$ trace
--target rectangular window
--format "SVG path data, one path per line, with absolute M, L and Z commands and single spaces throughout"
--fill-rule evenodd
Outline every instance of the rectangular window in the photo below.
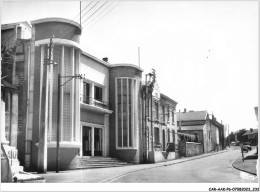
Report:
M 167 110 L 168 108 L 167 113 L 167 123 L 170 119 L 170 107 L 168 105 L 168 107 Z
M 159 132 L 159 128 L 155 127 L 154 130 L 154 137 L 155 141 L 154 139 L 156 145 L 159 145 L 160 143 L 160 137 Z
M 155 118 L 158 120 L 159 120 L 159 106 L 158 102 L 155 102 L 155 106 L 156 114 Z
M 134 112 L 134 99 L 136 91 L 135 92 L 136 85 L 136 81 L 135 79 L 125 78 L 117 78 L 116 81 L 116 123 L 117 143 L 117 147 L 122 148 L 130 148 L 134 147 L 133 137 L 134 133 L 134 116 L 133 118 Z
M 102 88 L 100 87 L 95 86 L 95 92 L 94 96 L 95 98 L 94 97 L 95 100 L 102 101 Z
M 163 115 L 162 113 L 163 117 L 163 119 L 162 117 L 164 123 L 165 121 L 165 106 L 162 106 L 162 111 Z
M 90 90 L 90 84 L 86 82 L 83 82 L 83 103 L 89 104 L 89 100 Z
M 168 129 L 168 142 L 170 142 L 170 129 Z
M 172 130 L 172 138 L 173 136 L 172 142 L 175 142 L 175 130 Z
M 174 111 L 172 111 L 172 124 L 174 124 Z

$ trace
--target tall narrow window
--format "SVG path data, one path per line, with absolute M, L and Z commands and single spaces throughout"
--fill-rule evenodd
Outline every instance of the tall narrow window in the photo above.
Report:
M 135 106 L 136 81 L 135 79 L 127 78 L 116 78 L 116 123 L 117 143 L 117 147 L 120 148 L 130 148 L 134 147 L 134 129 L 135 121 L 134 114 Z
M 93 99 L 100 101 L 102 101 L 102 88 L 100 87 L 95 86 L 95 95 L 94 93 L 95 98 Z
M 159 106 L 158 102 L 155 102 L 155 106 L 156 114 L 155 118 L 158 120 L 159 120 Z
M 90 84 L 86 82 L 83 82 L 83 103 L 89 104 L 89 100 L 90 88 Z
M 162 106 L 162 111 L 163 115 L 162 113 L 163 117 L 163 119 L 162 117 L 164 123 L 165 121 L 165 106 Z
M 174 119 L 175 121 L 174 116 L 174 109 L 172 112 L 172 124 L 174 124 Z
M 155 145 L 159 145 L 160 143 L 160 139 L 159 130 L 160 132 L 159 128 L 155 127 L 154 129 L 154 133 Z
M 170 119 L 170 107 L 168 105 L 167 110 L 167 123 Z
M 175 142 L 175 130 L 172 130 L 172 138 L 173 136 L 172 142 Z
M 170 129 L 168 129 L 168 142 L 170 142 Z

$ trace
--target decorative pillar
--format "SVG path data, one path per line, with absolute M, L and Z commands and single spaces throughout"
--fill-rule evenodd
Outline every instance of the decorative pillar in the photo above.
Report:
M 74 122 L 74 115 L 75 111 L 74 107 L 75 91 L 75 79 L 74 77 L 71 81 L 71 85 L 70 98 L 70 111 L 71 109 L 70 118 L 70 127 L 71 129 L 70 134 L 71 132 L 70 137 L 70 141 L 74 141 L 74 131 L 75 127 Z M 75 74 L 74 52 L 74 48 L 72 46 L 70 56 L 71 71 L 71 75 L 74 76 Z
M 40 125 L 39 136 L 38 155 L 38 160 L 37 164 L 38 168 L 37 172 L 42 173 L 46 173 L 47 171 L 47 140 L 48 120 L 48 91 L 49 69 L 49 65 L 43 65 L 43 56 L 41 59 L 41 63 L 43 70 L 41 73 L 42 76 L 41 81 L 42 79 L 41 87 L 41 91 L 42 95 L 40 109 Z M 46 52 L 49 49 L 45 49 Z
M 12 101 L 10 117 L 11 123 L 11 128 L 10 141 L 10 145 L 17 148 L 17 142 L 18 126 L 18 93 L 14 91 L 12 93 Z
M 10 143 L 11 146 L 17 147 L 17 142 L 18 124 L 18 93 L 14 91 L 12 92 L 12 96 L 11 103 L 12 101 L 10 115 L 11 126 Z M 12 83 L 15 84 L 16 84 L 16 48 L 16 42 L 15 43 L 14 48 L 15 49 L 13 61 L 12 74 Z M 15 42 L 16 40 L 17 38 L 17 27 L 14 27 L 14 32 L 15 36 L 14 36 Z

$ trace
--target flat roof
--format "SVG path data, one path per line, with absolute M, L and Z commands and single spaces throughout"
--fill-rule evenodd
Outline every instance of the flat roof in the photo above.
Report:
M 110 65 L 111 68 L 116 67 L 132 67 L 137 69 L 141 71 L 142 73 L 143 71 L 144 70 L 139 67 L 133 64 L 125 63 L 121 63 L 119 64 L 114 64 Z
M 109 63 L 97 58 L 97 57 L 94 56 L 84 51 L 82 51 L 82 54 L 100 63 L 101 64 L 106 65 L 104 66 L 110 67 L 110 64 Z
M 18 26 L 25 25 L 25 24 L 29 26 L 30 28 L 31 26 L 31 25 L 28 21 L 24 21 L 22 22 L 17 22 L 13 23 L 3 24 L 1 26 L 1 30 L 5 30 L 14 28 L 14 26 Z
M 67 23 L 75 26 L 82 30 L 82 28 L 79 23 L 75 22 L 75 21 L 63 18 L 53 17 L 49 18 L 45 18 L 32 21 L 31 20 L 31 24 L 38 24 L 48 22 L 58 22 Z

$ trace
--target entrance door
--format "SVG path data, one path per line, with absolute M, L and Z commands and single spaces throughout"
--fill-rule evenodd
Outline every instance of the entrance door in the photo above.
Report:
M 83 156 L 91 156 L 92 140 L 91 127 L 89 127 L 83 126 L 83 132 L 82 136 L 83 134 L 82 142 Z
M 102 129 L 100 128 L 94 128 L 94 156 L 102 156 Z

